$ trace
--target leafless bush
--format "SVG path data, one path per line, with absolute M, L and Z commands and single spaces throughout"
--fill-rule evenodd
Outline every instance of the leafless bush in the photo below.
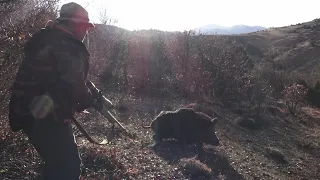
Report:
M 90 33 L 90 51 L 92 56 L 91 65 L 95 70 L 91 73 L 103 75 L 102 82 L 109 87 L 119 91 L 141 92 L 145 95 L 162 95 L 165 93 L 168 95 L 185 95 L 190 96 L 199 95 L 214 99 L 219 98 L 225 102 L 240 101 L 246 97 L 246 92 L 249 87 L 250 81 L 250 70 L 253 66 L 250 58 L 241 45 L 237 44 L 235 38 L 228 37 L 196 35 L 194 31 L 188 31 L 176 33 L 168 33 L 155 30 L 126 32 L 128 31 L 106 25 L 100 25 Z
M 282 163 L 286 163 L 289 161 L 286 158 L 285 154 L 280 150 L 276 148 L 272 147 L 268 147 L 264 150 L 266 151 L 266 156 L 271 158 L 278 162 Z
M 273 72 L 273 69 L 269 66 L 270 64 L 263 62 L 256 64 L 254 68 L 252 69 L 250 73 L 251 77 L 251 83 L 249 86 L 247 93 L 247 98 L 248 102 L 246 109 L 248 109 L 250 114 L 249 115 L 259 114 L 264 110 L 263 108 L 275 101 L 276 96 L 275 95 L 277 91 L 279 91 L 283 85 L 283 79 L 280 78 L 283 76 L 277 76 L 275 72 Z M 280 79 L 275 78 L 279 77 Z
M 259 81 L 268 86 L 271 87 L 271 94 L 269 94 L 275 97 L 275 98 L 279 98 L 281 97 L 281 93 L 284 88 L 286 83 L 287 83 L 287 78 L 288 74 L 285 71 L 282 65 L 277 62 L 275 62 L 272 60 L 267 61 L 263 60 L 262 61 L 262 62 L 257 65 L 257 69 L 260 77 L 256 78 L 260 80 Z
M 250 57 L 246 53 L 243 47 L 237 43 L 235 39 L 231 37 L 209 36 L 198 36 L 196 42 L 198 59 L 193 59 L 199 61 L 200 66 L 199 68 L 200 74 L 197 78 L 201 88 L 198 88 L 205 92 L 203 93 L 208 93 L 212 96 L 221 98 L 226 102 L 241 101 L 245 95 L 250 83 L 250 70 L 253 66 Z
M 308 89 L 305 87 L 301 85 L 295 83 L 291 85 L 286 87 L 283 91 L 284 99 L 286 105 L 288 109 L 291 113 L 294 113 L 301 108 L 302 105 L 306 103 L 305 100 L 307 93 Z
M 6 6 L 13 6 L 7 16 L 2 19 L 0 32 L 1 46 L 0 45 L 2 62 L 0 68 L 8 68 L 8 66 L 15 66 L 19 63 L 21 58 L 23 45 L 31 36 L 31 34 L 43 27 L 46 22 L 50 19 L 55 18 L 57 14 L 56 3 L 59 1 L 55 0 L 51 0 L 43 1 L 38 0 L 30 1 L 21 1 L 15 1 L 14 5 L 10 3 Z

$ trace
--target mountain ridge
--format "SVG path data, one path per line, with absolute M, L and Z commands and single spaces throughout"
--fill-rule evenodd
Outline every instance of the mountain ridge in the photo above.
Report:
M 254 32 L 255 32 L 268 29 L 268 27 L 258 26 L 259 25 L 254 26 L 244 25 L 243 24 L 231 26 L 223 26 L 215 24 L 209 24 L 207 25 L 195 28 L 196 31 L 201 33 L 204 34 L 243 34 Z

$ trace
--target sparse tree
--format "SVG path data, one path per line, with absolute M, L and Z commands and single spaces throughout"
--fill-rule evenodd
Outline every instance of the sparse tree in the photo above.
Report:
M 108 11 L 107 9 L 103 7 L 102 9 L 101 7 L 99 19 L 101 23 L 101 24 L 108 25 L 116 25 L 118 22 L 118 20 L 114 18 L 112 18 L 108 15 Z

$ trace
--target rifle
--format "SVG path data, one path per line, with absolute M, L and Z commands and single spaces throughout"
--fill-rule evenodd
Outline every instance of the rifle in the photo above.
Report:
M 87 86 L 91 91 L 95 100 L 96 101 L 100 101 L 103 103 L 97 103 L 98 104 L 102 104 L 104 105 L 101 107 L 95 106 L 96 102 L 92 103 L 94 104 L 94 108 L 102 115 L 114 126 L 114 124 L 117 124 L 124 132 L 128 132 L 127 131 L 123 125 L 110 113 L 109 109 L 114 109 L 115 107 L 112 102 L 103 95 L 101 90 L 97 89 L 93 83 L 89 80 L 86 83 Z
M 97 88 L 96 87 L 90 80 L 87 80 L 86 85 L 91 91 L 92 94 L 94 98 L 93 107 L 96 110 L 109 121 L 112 125 L 112 133 L 114 130 L 114 125 L 117 124 L 120 128 L 125 133 L 127 134 L 128 132 L 124 126 L 111 114 L 109 110 L 112 109 L 116 108 L 115 107 L 112 102 L 103 95 L 102 91 Z M 90 142 L 95 144 L 102 145 L 109 143 L 109 140 L 104 140 L 101 142 L 100 143 L 92 139 L 85 130 L 74 117 L 72 120 L 77 127 L 85 136 L 89 141 Z M 103 105 L 101 106 L 98 105 Z

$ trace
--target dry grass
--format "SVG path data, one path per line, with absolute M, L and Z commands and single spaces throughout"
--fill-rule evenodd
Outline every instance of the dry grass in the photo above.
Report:
M 280 116 L 274 116 L 271 114 L 265 114 L 263 118 L 268 120 L 270 125 L 259 131 L 253 131 L 241 128 L 236 123 L 235 119 L 237 115 L 233 114 L 226 110 L 216 107 L 216 111 L 223 115 L 217 127 L 217 132 L 222 144 L 220 147 L 214 147 L 206 146 L 206 154 L 193 161 L 203 168 L 207 167 L 212 170 L 210 179 L 233 179 L 234 176 L 238 179 L 252 179 L 260 177 L 266 179 L 276 179 L 301 178 L 316 179 L 318 166 L 315 162 L 319 161 L 319 157 L 315 154 L 306 155 L 307 150 L 299 148 L 294 140 L 299 140 L 307 139 L 310 135 L 310 128 L 304 128 L 294 117 Z M 126 119 L 123 115 L 121 119 L 131 131 L 137 134 L 137 139 L 128 139 L 123 136 L 118 138 L 114 141 L 114 146 L 120 148 L 118 159 L 130 169 L 134 169 L 136 174 L 135 178 L 142 179 L 152 178 L 159 179 L 184 178 L 189 177 L 182 169 L 181 159 L 195 158 L 196 154 L 195 147 L 189 147 L 183 150 L 174 142 L 168 142 L 164 143 L 154 151 L 147 146 L 151 143 L 151 139 L 152 131 L 141 128 L 141 124 L 151 120 L 154 116 L 150 110 L 148 114 L 147 104 L 154 104 L 156 108 L 162 109 L 156 104 L 163 104 L 163 102 L 154 102 L 154 99 L 146 99 L 127 102 L 131 108 Z M 266 148 L 269 146 L 279 150 L 285 156 L 289 163 L 285 164 L 279 163 L 266 155 Z M 105 120 L 100 119 L 87 121 L 89 127 L 97 130 L 102 124 L 106 124 Z M 162 100 L 169 104 L 174 108 L 180 107 L 189 102 L 184 100 L 177 100 L 173 102 Z M 298 170 L 303 166 L 311 166 L 315 168 Z M 105 132 L 95 131 L 98 134 L 105 134 Z M 314 147 L 320 141 L 315 140 Z M 118 117 L 122 116 L 118 113 Z
M 148 108 L 148 104 L 153 104 L 155 108 L 160 108 L 164 101 L 174 108 L 180 107 L 191 102 L 181 99 L 174 102 L 146 98 L 142 99 L 132 97 L 124 101 L 128 106 L 129 112 L 125 113 L 113 112 L 136 137 L 127 137 L 117 132 L 111 144 L 104 146 L 91 145 L 80 133 L 77 138 L 84 166 L 82 178 L 85 179 L 196 179 L 195 174 L 201 175 L 203 179 L 306 179 L 315 180 L 319 175 L 320 166 L 316 163 L 320 161 L 319 150 L 319 132 L 316 127 L 312 128 L 305 128 L 291 117 L 286 120 L 266 113 L 264 118 L 268 118 L 270 125 L 264 129 L 257 131 L 240 128 L 236 121 L 237 114 L 232 114 L 228 110 L 216 107 L 215 109 L 222 117 L 217 125 L 217 133 L 222 145 L 218 147 L 205 146 L 205 154 L 198 157 L 194 145 L 181 150 L 174 141 L 164 143 L 154 150 L 148 147 L 151 142 L 152 131 L 140 127 L 143 123 L 150 122 L 154 115 Z M 1 158 L 5 160 L 0 163 L 0 179 L 32 179 L 38 175 L 40 160 L 33 148 L 29 146 L 23 138 L 25 136 L 20 136 L 20 140 L 2 141 L 1 148 Z M 100 140 L 106 137 L 110 131 L 110 125 L 98 112 L 91 111 L 91 114 L 77 117 L 94 138 Z M 269 156 L 266 152 L 271 152 L 272 156 L 277 155 L 285 156 L 286 164 L 280 163 Z M 301 144 L 308 139 L 312 139 L 312 144 Z M 109 95 L 109 96 L 117 99 L 117 95 Z M 265 151 L 270 147 L 275 151 Z
M 212 171 L 207 165 L 194 158 L 189 158 L 187 159 L 181 159 L 180 161 L 181 165 L 181 169 L 185 175 L 189 176 L 191 178 L 206 179 L 210 178 Z

